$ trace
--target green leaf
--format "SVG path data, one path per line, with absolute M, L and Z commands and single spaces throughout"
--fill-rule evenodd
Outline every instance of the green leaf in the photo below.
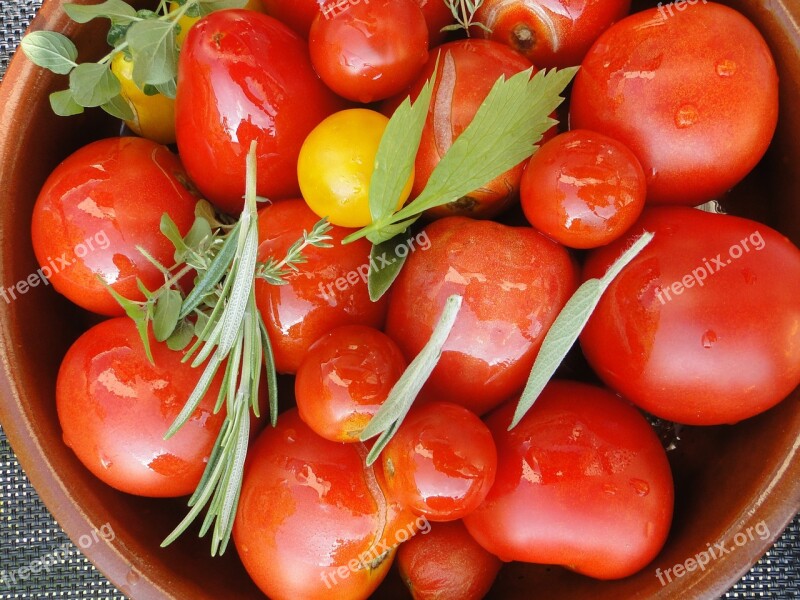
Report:
M 133 24 L 127 32 L 127 39 L 134 63 L 133 78 L 136 84 L 142 89 L 146 83 L 157 86 L 174 80 L 177 75 L 177 64 L 178 52 L 175 33 L 175 25 L 170 21 L 144 20 Z
M 154 335 L 157 341 L 162 342 L 171 336 L 177 326 L 182 302 L 182 296 L 177 290 L 169 289 L 164 292 L 157 300 L 154 307 L 153 328 Z
M 212 236 L 212 231 L 209 222 L 201 217 L 196 217 L 191 228 L 184 238 L 184 243 L 190 248 L 199 252 L 205 247 L 209 246 Z
M 81 23 L 86 23 L 95 18 L 109 18 L 113 24 L 126 24 L 136 20 L 136 12 L 134 8 L 122 0 L 107 0 L 98 4 L 83 4 L 65 3 L 63 6 L 65 13 L 74 21 Z
M 106 39 L 107 43 L 110 47 L 114 48 L 121 44 L 125 38 L 129 25 L 116 24 L 112 24 L 107 34 Z
M 25 55 L 36 65 L 58 74 L 66 74 L 76 67 L 77 49 L 73 42 L 68 38 L 60 33 L 48 31 L 34 31 L 24 36 L 21 41 L 20 46 Z
M 391 117 L 381 138 L 375 160 L 369 188 L 369 204 L 372 221 L 378 221 L 394 213 L 406 184 L 413 171 L 416 157 L 420 143 L 423 129 L 427 118 L 438 66 L 438 60 L 432 76 L 426 83 L 413 105 L 408 97 L 404 100 Z
M 67 89 L 51 93 L 49 98 L 52 109 L 54 113 L 60 116 L 69 116 L 82 113 L 84 112 L 84 108 L 77 103 L 74 99 L 71 91 Z
M 194 326 L 185 320 L 178 321 L 178 323 L 173 332 L 166 341 L 167 345 L 171 350 L 176 351 L 184 350 L 190 343 L 194 335 Z
M 97 107 L 107 103 L 120 94 L 121 88 L 119 81 L 106 64 L 88 63 L 81 63 L 70 73 L 69 88 L 73 95 L 75 102 L 85 107 Z
M 236 253 L 239 223 L 235 228 L 230 232 L 222 247 L 211 263 L 208 269 L 196 284 L 185 300 L 180 315 L 181 319 L 187 316 L 204 301 L 203 300 L 222 279 L 227 273 Z
M 118 95 L 100 106 L 102 109 L 109 114 L 117 118 L 128 122 L 134 118 L 134 114 L 129 104 L 121 95 Z
M 370 299 L 374 302 L 378 301 L 390 287 L 399 274 L 406 260 L 408 251 L 408 239 L 404 233 L 380 244 L 372 246 L 370 254 L 370 268 L 368 274 L 368 288 Z M 406 253 L 401 256 L 397 251 L 401 248 L 405 248 Z
M 138 303 L 122 296 L 117 292 L 100 277 L 98 275 L 98 279 L 105 288 L 125 311 L 126 315 L 134 321 L 145 351 L 147 357 L 151 364 L 154 362 L 149 341 L 148 322 L 149 321 L 147 310 Z
M 168 213 L 164 212 L 162 215 L 160 222 L 160 231 L 173 245 L 175 249 L 175 260 L 179 261 L 189 250 L 177 226 Z
M 200 16 L 204 16 L 212 12 L 219 10 L 228 9 L 243 8 L 247 4 L 247 0 L 200 0 L 198 3 L 198 7 Z
M 361 433 L 360 440 L 365 441 L 377 435 L 381 434 L 367 457 L 367 465 L 373 464 L 392 437 L 410 409 L 416 397 L 437 364 L 442 353 L 444 345 L 454 325 L 463 300 L 461 296 L 453 295 L 447 299 L 441 316 L 431 335 L 429 340 L 417 356 L 410 364 L 392 388 L 386 400 Z
M 157 92 L 159 92 L 166 97 L 173 99 L 175 99 L 177 90 L 177 82 L 175 77 L 165 82 L 157 84 L 154 86 Z
M 645 232 L 635 240 L 631 246 L 610 266 L 603 277 L 588 280 L 581 285 L 562 309 L 547 333 L 539 350 L 527 383 L 515 411 L 514 416 L 508 429 L 513 429 L 533 405 L 538 397 L 578 338 L 607 288 L 616 277 L 650 242 L 654 237 L 652 233 Z

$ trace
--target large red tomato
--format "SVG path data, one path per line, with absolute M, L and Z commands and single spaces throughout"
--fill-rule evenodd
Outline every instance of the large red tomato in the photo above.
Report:
M 386 331 L 398 344 L 409 360 L 413 359 L 427 342 L 449 296 L 459 293 L 464 300 L 439 362 L 423 390 L 423 394 L 437 400 L 458 403 L 481 415 L 523 388 L 546 332 L 578 284 L 576 269 L 565 248 L 528 227 L 510 227 L 489 221 L 479 221 L 462 217 L 451 217 L 431 223 L 425 230 L 430 240 L 430 249 L 411 254 L 392 288 Z
M 56 401 L 65 442 L 92 473 L 107 484 L 127 493 L 155 497 L 181 496 L 193 492 L 199 482 L 224 419 L 224 410 L 215 415 L 213 411 L 222 381 L 222 372 L 218 373 L 193 416 L 173 437 L 165 441 L 163 436 L 180 412 L 203 371 L 180 361 L 184 354 L 167 349 L 166 344 L 150 340 L 154 364 L 149 362 L 133 321 L 125 316 L 105 321 L 89 329 L 71 346 L 64 358 L 57 378 Z
M 297 33 L 304 37 L 308 36 L 309 30 L 315 17 L 327 8 L 326 14 L 333 16 L 337 9 L 335 7 L 339 4 L 339 0 L 262 0 L 267 13 L 289 26 Z
M 644 409 L 663 418 L 688 424 L 705 425 L 737 422 L 770 408 L 790 393 L 800 381 L 800 251 L 782 235 L 763 224 L 733 216 L 712 214 L 682 206 L 648 209 L 630 231 L 633 236 L 645 229 L 654 232 L 656 238 L 626 267 L 607 290 L 581 336 L 581 347 L 594 370 L 607 384 Z M 590 254 L 583 273 L 586 278 L 600 276 L 631 240 L 628 236 Z
M 696 205 L 717 197 L 739 182 L 761 159 L 775 131 L 778 113 L 778 77 L 767 43 L 752 23 L 735 10 L 718 4 L 702 2 L 697 4 L 675 3 L 637 13 L 612 26 L 597 41 L 585 59 L 575 81 L 571 102 L 570 126 L 593 130 L 621 140 L 638 156 L 648 180 L 648 201 L 653 203 Z
M 157 289 L 164 281 L 163 275 L 136 247 L 141 247 L 163 264 L 169 266 L 173 264 L 174 247 L 158 230 L 163 213 L 168 213 L 183 234 L 187 233 L 193 222 L 196 199 L 187 188 L 188 178 L 178 158 L 165 147 L 146 139 L 134 137 L 119 137 L 100 140 L 81 148 L 56 167 L 45 183 L 34 206 L 32 221 L 32 239 L 42 278 L 29 278 L 30 285 L 51 282 L 55 289 L 83 308 L 103 315 L 120 316 L 125 312 L 104 287 L 102 280 L 124 297 L 136 300 L 145 300 L 137 285 L 137 277 L 150 289 Z
M 366 238 L 345 246 L 341 244 L 342 239 L 352 231 L 335 226 L 330 232 L 332 248 L 308 248 L 304 251 L 307 261 L 299 265 L 299 270 L 288 275 L 286 285 L 272 285 L 262 280 L 256 281 L 256 302 L 271 338 L 277 371 L 284 373 L 296 373 L 311 345 L 328 332 L 342 325 L 364 325 L 377 328 L 383 327 L 387 305 L 386 297 L 374 303 L 370 300 L 366 282 L 370 263 L 370 245 Z M 259 261 L 272 257 L 279 261 L 284 258 L 289 247 L 302 237 L 304 231 L 310 231 L 319 219 L 302 200 L 285 200 L 259 210 Z
M 603 388 L 567 381 L 552 381 L 515 429 L 507 431 L 517 402 L 509 401 L 486 419 L 497 444 L 499 467 L 495 483 L 484 503 L 464 519 L 468 531 L 483 547 L 505 560 L 564 565 L 580 573 L 602 579 L 622 578 L 637 572 L 655 558 L 665 542 L 672 518 L 674 495 L 670 466 L 659 439 L 648 423 L 636 409 Z
M 301 145 L 310 131 L 326 117 L 342 107 L 341 101 L 319 80 L 310 63 L 307 44 L 286 26 L 271 17 L 249 10 L 216 11 L 200 20 L 191 28 L 181 49 L 176 107 L 176 130 L 179 152 L 188 172 L 202 193 L 212 202 L 227 212 L 238 214 L 243 206 L 246 158 L 252 141 L 257 141 L 258 194 L 272 200 L 299 195 L 296 166 Z

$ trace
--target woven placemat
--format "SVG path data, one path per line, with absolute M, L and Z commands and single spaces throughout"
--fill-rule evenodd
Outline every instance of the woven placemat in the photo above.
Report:
M 57 524 L 28 481 L 0 427 L 0 600 L 54 598 L 62 600 L 72 599 L 117 600 L 125 598 L 80 552 Z M 797 517 L 775 545 L 725 597 L 732 599 L 766 598 L 779 600 L 800 599 L 800 517 Z M 0 0 L 0 80 L 21 36 L 41 3 L 37 0 L 18 1 Z M 46 556 L 49 567 L 36 573 L 22 571 L 26 578 L 20 577 L 20 568 L 34 566 Z

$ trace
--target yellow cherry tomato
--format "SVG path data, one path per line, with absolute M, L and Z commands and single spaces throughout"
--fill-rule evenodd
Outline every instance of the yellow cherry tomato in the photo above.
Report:
M 309 134 L 302 146 L 298 160 L 298 179 L 302 194 L 311 210 L 321 217 L 327 217 L 332 224 L 351 228 L 367 226 L 372 221 L 369 206 L 369 187 L 379 143 L 389 120 L 382 114 L 366 109 L 350 109 L 335 113 L 324 120 Z M 410 194 L 414 177 L 412 172 L 397 202 L 397 208 L 402 206 Z
M 176 42 L 178 47 L 181 47 L 189 30 L 201 17 L 192 17 L 185 14 L 177 21 L 180 29 L 176 37 Z M 264 8 L 261 0 L 248 0 L 243 8 L 254 11 L 264 13 L 266 12 Z M 169 12 L 175 12 L 180 8 L 180 4 L 176 2 L 171 2 Z
M 175 143 L 175 119 L 174 100 L 159 93 L 152 95 L 147 95 L 137 86 L 132 77 L 134 64 L 131 58 L 120 52 L 112 60 L 111 69 L 121 84 L 121 95 L 126 101 L 134 113 L 134 119 L 125 122 L 129 128 L 141 136 L 163 144 Z

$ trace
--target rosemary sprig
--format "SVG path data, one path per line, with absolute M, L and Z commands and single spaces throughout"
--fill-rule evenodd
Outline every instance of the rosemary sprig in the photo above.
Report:
M 470 28 L 475 25 L 491 35 L 491 29 L 484 24 L 475 20 L 475 16 L 477 12 L 483 4 L 485 0 L 444 0 L 445 4 L 449 7 L 457 23 L 443 27 L 441 31 L 455 31 L 460 29 L 464 29 L 468 37 L 470 36 Z

